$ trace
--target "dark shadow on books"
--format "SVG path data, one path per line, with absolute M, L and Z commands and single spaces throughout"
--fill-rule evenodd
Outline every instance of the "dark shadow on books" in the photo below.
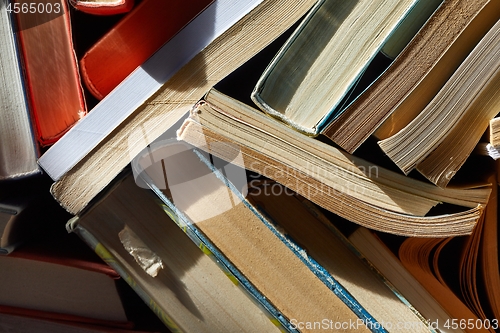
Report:
M 251 99 L 251 94 L 259 79 L 263 72 L 282 46 L 296 29 L 303 18 L 301 18 L 275 40 L 219 82 L 213 87 L 218 91 L 223 93 L 260 111 Z
M 201 13 L 189 24 L 168 42 L 140 67 L 159 83 L 163 84 L 169 81 L 168 88 L 177 91 L 187 91 L 194 87 L 202 86 L 207 81 L 205 67 L 205 59 L 201 53 L 200 45 L 206 46 L 212 41 L 214 32 L 214 24 L 216 16 L 216 7 L 213 3 Z M 196 72 L 190 72 L 188 76 L 184 77 L 182 73 L 182 69 L 186 64 L 191 62 L 191 68 L 196 68 Z M 151 98 L 154 98 L 166 88 L 165 85 L 162 89 Z M 177 79 L 171 80 L 174 76 Z
M 204 320 L 203 316 L 199 311 L 196 305 L 186 291 L 186 287 L 184 283 L 177 277 L 175 275 L 169 267 L 165 266 L 162 270 L 158 277 L 163 284 L 171 291 L 173 292 L 175 296 L 179 301 L 189 312 L 200 320 Z M 195 262 L 193 261 L 192 263 L 186 262 L 187 265 L 193 265 L 194 267 Z M 199 256 L 203 255 L 201 252 Z
M 144 220 L 131 219 L 127 224 L 122 219 L 123 215 L 113 213 L 109 208 L 105 215 L 85 223 L 85 228 L 101 242 L 105 248 L 112 250 L 113 254 L 125 269 L 136 273 L 131 274 L 133 282 L 145 287 L 146 292 L 154 299 L 155 297 L 165 299 L 170 292 L 185 309 L 198 319 L 203 320 L 202 315 L 190 297 L 182 280 L 183 276 L 188 273 L 190 268 L 195 266 L 197 261 L 203 254 L 193 243 L 186 247 L 183 233 L 165 213 L 162 220 L 144 218 Z M 155 277 L 150 276 L 146 271 L 125 248 L 119 235 L 126 229 L 128 235 L 133 234 L 146 243 L 147 249 L 161 258 L 163 266 Z M 143 254 L 143 250 L 138 257 L 147 261 L 149 257 Z M 162 311 L 156 311 L 162 306 L 156 305 L 154 310 L 161 317 Z M 158 204 L 157 209 L 162 210 Z M 142 194 L 147 196 L 148 192 Z M 116 189 L 123 191 L 125 189 Z

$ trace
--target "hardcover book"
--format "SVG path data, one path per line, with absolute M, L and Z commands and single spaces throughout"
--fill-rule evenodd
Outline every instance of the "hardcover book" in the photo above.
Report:
M 45 0 L 36 9 L 25 12 L 21 10 L 16 15 L 17 27 L 25 84 L 31 112 L 31 119 L 34 124 L 37 139 L 41 145 L 46 146 L 54 143 L 71 127 L 87 113 L 76 59 L 73 47 L 70 17 L 67 1 L 60 0 L 53 2 Z M 21 1 L 15 1 L 12 6 L 26 4 Z
M 72 6 L 78 10 L 89 14 L 100 15 L 110 15 L 121 14 L 129 12 L 134 6 L 135 0 L 103 0 L 99 1 L 89 0 L 71 0 L 70 2 Z
M 403 318 L 418 322 L 420 317 L 374 274 L 346 245 L 338 232 L 331 231 L 326 225 L 329 221 L 306 200 L 300 198 L 276 184 L 256 181 L 238 190 L 232 183 L 231 178 L 240 184 L 246 173 L 234 166 L 200 153 L 193 153 L 190 146 L 183 143 L 170 143 L 160 141 L 138 157 L 133 164 L 136 176 L 144 181 L 160 198 L 164 204 L 172 208 L 187 220 L 185 227 L 205 236 L 210 248 L 219 251 L 270 302 L 289 320 L 289 327 L 305 332 L 314 331 L 320 322 L 323 329 L 339 329 L 339 324 L 356 321 L 356 328 L 342 326 L 347 331 L 361 331 L 370 330 L 380 332 L 390 329 L 382 326 L 398 322 Z M 429 331 L 427 325 L 423 324 L 414 331 Z M 391 331 L 399 331 L 395 326 Z M 333 318 L 341 318 L 339 322 Z
M 25 93 L 25 87 L 23 83 L 16 39 L 14 33 L 15 24 L 11 15 L 3 1 L 0 5 L 0 144 L 0 180 L 20 178 L 39 173 L 40 171 L 36 161 L 39 154 L 34 132 L 33 132 L 29 116 L 29 109 Z
M 160 0 L 144 0 L 98 41 L 85 53 L 80 61 L 80 66 L 83 80 L 88 89 L 96 98 L 101 99 L 107 95 L 132 72 L 145 61 L 165 43 L 169 40 L 190 21 L 210 4 L 213 0 L 168 1 Z
M 317 3 L 294 33 L 285 44 L 261 76 L 252 94 L 252 99 L 263 111 L 308 135 L 318 135 L 327 124 L 341 112 L 343 99 L 354 86 L 371 61 L 418 1 L 386 1 L 380 2 L 364 1 L 350 2 L 331 0 L 322 0 Z M 439 2 L 425 1 L 426 6 L 435 8 Z
M 1 292 L 0 297 L 0 305 L 12 308 L 24 309 L 37 312 L 37 317 L 49 319 L 64 319 L 70 321 L 119 328 L 131 328 L 134 324 L 128 320 L 115 281 L 119 275 L 79 241 L 75 235 L 68 235 L 63 228 L 59 228 L 60 232 L 55 231 L 42 238 L 28 242 L 24 244 L 8 255 L 0 256 L 0 266 L 2 270 L 0 277 Z

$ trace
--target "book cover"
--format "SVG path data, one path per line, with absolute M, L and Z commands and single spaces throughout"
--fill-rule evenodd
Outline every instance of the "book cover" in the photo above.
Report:
M 98 99 L 102 99 L 139 66 L 143 64 L 148 58 L 177 33 L 190 21 L 209 5 L 214 0 L 193 0 L 187 1 L 175 0 L 171 1 L 157 0 L 144 0 L 98 41 L 84 55 L 80 61 L 80 65 L 83 81 L 91 93 Z
M 17 25 L 17 35 L 19 40 L 21 59 L 31 114 L 31 119 L 34 124 L 37 139 L 42 146 L 50 145 L 55 142 L 86 114 L 86 109 L 80 79 L 76 57 L 74 53 L 69 9 L 66 1 L 59 0 L 54 2 L 46 0 L 41 2 L 34 12 L 19 10 L 19 13 L 15 14 Z M 28 3 L 21 1 L 16 1 L 11 5 L 20 8 Z
M 314 136 L 318 135 L 325 126 L 342 111 L 342 102 L 349 92 L 357 83 L 369 64 L 415 5 L 417 1 L 398 1 L 378 3 L 368 1 L 350 2 L 324 0 L 318 2 L 271 62 L 257 83 L 252 94 L 252 100 L 266 113 L 288 124 L 300 132 Z M 439 4 L 430 2 L 429 6 L 434 8 Z
M 21 178 L 41 172 L 36 162 L 39 155 L 38 147 L 29 117 L 29 108 L 25 93 L 25 88 L 19 63 L 19 57 L 13 19 L 13 15 L 2 2 L 0 6 L 0 143 L 0 157 L 0 180 Z
M 185 228 L 180 228 L 176 223 L 184 223 L 175 213 L 159 203 L 159 199 L 155 195 L 144 189 L 137 186 L 132 175 L 117 179 L 115 185 L 85 212 L 68 223 L 67 228 L 77 233 L 109 264 L 123 277 L 158 316 L 173 332 L 233 332 L 237 330 L 247 332 L 260 332 L 285 331 L 279 321 L 275 319 L 257 302 L 246 295 L 245 286 L 232 274 L 230 269 L 206 247 L 198 235 L 188 233 Z M 158 265 L 154 272 L 148 268 L 153 259 Z
M 66 320 L 83 323 L 120 328 L 130 328 L 134 325 L 127 318 L 121 298 L 115 282 L 120 276 L 73 235 L 66 233 L 64 227 L 53 230 L 42 237 L 27 242 L 8 255 L 0 257 L 0 264 L 2 271 L 0 278 L 0 284 L 2 288 L 0 295 L 0 304 L 11 308 L 24 309 L 36 312 L 38 317 L 47 319 Z

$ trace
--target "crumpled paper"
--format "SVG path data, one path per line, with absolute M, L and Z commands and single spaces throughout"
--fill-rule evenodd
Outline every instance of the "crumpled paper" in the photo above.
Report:
M 155 278 L 163 267 L 162 259 L 155 253 L 125 224 L 125 227 L 120 231 L 118 235 L 121 242 L 125 249 L 132 255 L 135 260 L 144 271 L 149 275 Z

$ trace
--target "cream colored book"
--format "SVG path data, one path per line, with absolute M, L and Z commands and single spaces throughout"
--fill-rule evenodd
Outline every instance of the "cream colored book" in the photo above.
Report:
M 286 123 L 297 130 L 311 136 L 318 135 L 328 122 L 342 112 L 342 101 L 356 84 L 368 65 L 416 4 L 416 0 L 402 0 L 376 1 L 362 0 L 354 2 L 339 0 L 321 0 L 307 16 L 266 69 L 257 83 L 252 94 L 252 100 L 266 113 Z M 422 1 L 431 7 L 432 1 Z
M 499 18 L 500 8 L 498 1 L 482 0 L 460 0 L 456 1 L 444 1 L 408 45 L 379 78 L 346 108 L 344 112 L 330 123 L 323 133 L 351 154 L 372 134 L 381 140 L 389 137 L 404 127 L 423 110 L 484 35 Z
M 228 332 L 280 332 L 279 328 L 271 321 L 270 316 L 245 294 L 237 280 L 227 272 L 221 269 L 201 244 L 195 244 L 167 214 L 154 196 L 146 190 L 137 186 L 132 175 L 122 179 L 117 179 L 114 189 L 110 191 L 86 212 L 68 223 L 68 229 L 76 233 L 82 238 L 108 263 L 125 279 L 169 328 L 173 332 Z
M 356 332 L 370 330 L 374 332 L 389 331 L 393 332 L 404 331 L 397 323 L 405 321 L 414 323 L 414 332 L 430 332 L 426 323 L 421 321 L 421 317 L 359 259 L 348 243 L 337 230 L 328 228 L 330 221 L 313 204 L 280 185 L 271 181 L 254 179 L 240 188 L 237 170 L 243 171 L 242 177 L 246 180 L 245 171 L 198 151 L 193 153 L 191 145 L 174 141 L 156 143 L 139 156 L 133 166 L 137 179 L 142 179 L 158 196 L 164 205 L 188 222 L 180 225 L 183 230 L 192 230 L 206 238 L 210 250 L 219 251 L 270 302 L 278 309 L 289 322 L 288 327 L 304 332 L 313 332 L 321 330 Z
M 432 182 L 441 187 L 445 187 L 464 163 L 477 144 L 489 125 L 489 121 L 494 118 L 500 109 L 500 97 L 497 92 L 500 87 L 500 58 L 498 54 L 500 50 L 500 20 L 487 33 L 438 93 L 419 115 L 412 120 L 408 125 L 392 136 L 379 142 L 380 147 L 398 166 L 406 174 L 415 168 Z
M 411 236 L 439 237 L 470 233 L 480 216 L 489 195 L 490 189 L 486 187 L 465 189 L 442 189 L 430 184 L 410 178 L 375 165 L 312 138 L 298 134 L 294 130 L 256 110 L 215 90 L 211 90 L 207 95 L 193 110 L 178 132 L 178 138 L 186 141 L 230 162 L 240 151 L 245 159 L 234 162 L 247 169 L 254 171 L 279 182 L 319 205 L 358 224 L 386 232 Z M 441 202 L 464 206 L 463 212 L 438 216 L 425 216 L 431 208 Z

